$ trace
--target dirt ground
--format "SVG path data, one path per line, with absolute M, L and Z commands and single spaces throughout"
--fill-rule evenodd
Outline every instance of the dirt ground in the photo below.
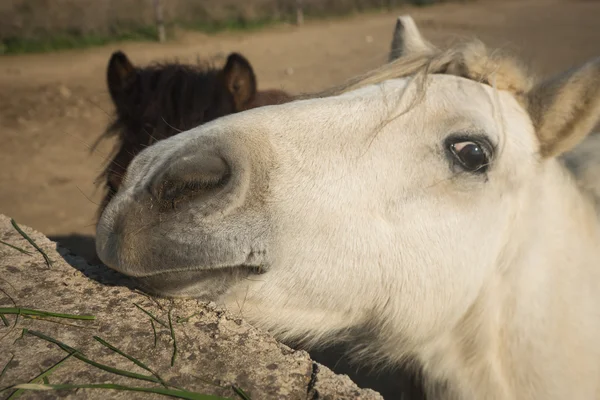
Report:
M 336 84 L 385 62 L 397 14 L 410 13 L 430 40 L 440 45 L 457 39 L 476 36 L 491 46 L 512 49 L 541 74 L 549 74 L 600 55 L 600 0 L 545 0 L 493 1 L 489 0 L 466 4 L 447 4 L 422 8 L 402 8 L 390 13 L 373 14 L 337 20 L 307 22 L 304 27 L 280 26 L 253 33 L 226 33 L 212 36 L 182 31 L 177 40 L 166 44 L 148 43 L 122 43 L 99 48 L 50 54 L 7 56 L 0 58 L 0 212 L 47 234 L 88 259 L 94 259 L 93 242 L 95 215 L 102 191 L 93 184 L 113 143 L 104 141 L 93 154 L 89 149 L 111 119 L 112 107 L 105 85 L 105 67 L 112 51 L 122 49 L 137 63 L 176 58 L 189 62 L 226 55 L 229 51 L 241 51 L 252 62 L 259 81 L 259 88 L 279 87 L 295 93 L 317 90 Z

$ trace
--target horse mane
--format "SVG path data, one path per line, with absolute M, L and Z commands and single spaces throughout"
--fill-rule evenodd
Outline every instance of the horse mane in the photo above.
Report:
M 340 85 L 315 94 L 305 96 L 305 98 L 324 97 L 342 94 L 369 85 L 379 84 L 387 80 L 417 75 L 423 78 L 430 74 L 445 74 L 458 76 L 492 86 L 497 89 L 509 91 L 519 97 L 533 87 L 534 81 L 533 77 L 525 66 L 515 58 L 498 50 L 489 51 L 483 43 L 477 40 L 469 41 L 443 51 L 435 48 L 429 51 L 414 52 L 402 56 L 367 73 L 354 78 Z
M 102 140 L 117 136 L 117 142 L 109 157 L 109 161 L 97 178 L 96 183 L 108 179 L 111 174 L 122 176 L 134 155 L 155 142 L 169 137 L 220 116 L 231 112 L 223 100 L 218 99 L 227 94 L 218 92 L 226 90 L 218 87 L 218 75 L 220 70 L 207 63 L 203 65 L 186 65 L 175 62 L 163 63 L 156 62 L 147 66 L 135 68 L 135 88 L 129 93 L 113 95 L 116 111 L 115 119 L 97 140 L 91 150 Z M 218 103 L 224 103 L 220 106 L 222 110 L 210 111 L 211 106 Z M 103 201 L 102 210 L 109 199 Z
M 258 91 L 256 79 L 252 66 L 240 53 L 230 53 L 223 68 L 208 61 L 198 62 L 196 66 L 177 62 L 156 62 L 142 67 L 133 65 L 124 53 L 117 51 L 112 55 L 108 64 L 107 75 L 108 88 L 116 110 L 115 119 L 93 145 L 92 151 L 102 139 L 117 136 L 117 142 L 110 156 L 107 164 L 96 180 L 97 184 L 104 181 L 108 191 L 99 209 L 100 213 L 104 209 L 118 188 L 130 162 L 140 151 L 154 143 L 195 127 L 225 115 L 265 105 L 282 103 L 292 100 L 292 96 L 281 90 Z
M 243 107 L 243 110 L 260 107 L 268 105 L 272 105 L 285 103 L 294 100 L 295 96 L 290 95 L 284 91 L 276 89 L 268 89 L 270 90 L 259 91 L 258 90 L 254 98 L 247 106 Z
M 133 140 L 144 139 L 152 133 L 149 146 L 153 140 L 163 139 L 169 136 L 165 131 L 173 129 L 184 131 L 191 120 L 201 119 L 210 98 L 202 97 L 210 94 L 216 85 L 216 77 L 219 71 L 215 66 L 209 64 L 199 65 L 189 65 L 174 63 L 162 63 L 157 62 L 136 70 L 138 85 L 136 89 L 140 93 L 153 93 L 152 96 L 137 95 L 135 109 L 144 110 L 144 114 L 136 115 L 124 115 L 117 113 L 116 119 L 111 123 L 101 137 L 103 138 L 117 135 L 124 140 Z M 141 120 L 156 119 L 158 124 L 152 127 L 150 132 L 145 126 L 138 130 L 131 129 L 132 127 L 125 126 L 127 117 Z M 200 85 L 207 89 L 199 92 L 193 89 Z M 197 100 L 202 100 L 202 104 L 198 104 Z M 117 110 L 126 112 L 133 110 Z

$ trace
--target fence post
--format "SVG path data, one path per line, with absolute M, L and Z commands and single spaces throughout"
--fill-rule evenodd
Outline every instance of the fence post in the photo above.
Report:
M 162 4 L 161 0 L 153 0 L 154 11 L 158 32 L 158 38 L 161 43 L 166 42 L 166 35 L 164 23 L 163 10 Z
M 303 25 L 304 20 L 303 7 L 303 1 L 301 0 L 296 0 L 296 24 L 299 26 Z

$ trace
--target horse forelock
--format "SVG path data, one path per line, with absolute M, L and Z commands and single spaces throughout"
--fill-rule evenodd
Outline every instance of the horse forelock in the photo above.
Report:
M 115 120 L 108 126 L 103 137 L 118 135 L 121 141 L 126 142 L 145 143 L 150 135 L 154 136 L 158 139 L 162 139 L 194 126 L 198 120 L 202 122 L 204 109 L 214 104 L 213 99 L 219 90 L 226 94 L 228 89 L 217 83 L 220 70 L 211 65 L 193 66 L 174 63 L 156 63 L 136 70 L 137 78 L 134 90 L 137 95 L 124 100 L 116 108 Z
M 387 80 L 403 78 L 416 75 L 426 78 L 427 75 L 436 74 L 454 75 L 494 87 L 495 89 L 509 91 L 518 97 L 533 87 L 534 79 L 524 64 L 512 56 L 504 53 L 499 50 L 489 51 L 481 41 L 473 41 L 464 43 L 443 51 L 437 49 L 430 51 L 417 52 L 404 55 L 378 68 L 357 77 L 339 86 L 321 92 L 306 96 L 308 98 L 332 96 L 341 94 L 370 85 L 379 84 Z

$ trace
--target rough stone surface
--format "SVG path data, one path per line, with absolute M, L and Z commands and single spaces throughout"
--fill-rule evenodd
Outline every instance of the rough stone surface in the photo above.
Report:
M 231 384 L 241 388 L 254 400 L 271 399 L 383 399 L 378 393 L 368 389 L 359 389 L 346 375 L 336 375 L 326 367 L 314 362 L 306 352 L 293 350 L 238 318 L 212 305 L 192 300 L 153 299 L 135 290 L 132 281 L 102 266 L 91 266 L 84 260 L 59 247 L 42 234 L 24 226 L 19 225 L 46 253 L 54 263 L 48 268 L 43 258 L 11 224 L 10 219 L 0 214 L 0 240 L 31 252 L 31 255 L 23 254 L 0 242 L 0 307 L 20 307 L 60 313 L 96 315 L 95 321 L 29 318 L 6 315 L 9 327 L 0 322 L 0 371 L 5 368 L 0 380 L 0 388 L 28 382 L 66 356 L 66 352 L 58 346 L 30 334 L 22 334 L 24 329 L 43 333 L 78 350 L 90 359 L 109 366 L 146 375 L 150 374 L 126 358 L 105 347 L 93 338 L 98 336 L 151 368 L 168 384 L 192 391 L 234 399 L 241 398 L 232 390 Z M 153 383 L 120 376 L 104 371 L 71 357 L 49 376 L 49 384 L 74 384 L 111 383 L 141 387 L 161 387 Z M 56 398 L 77 399 L 160 399 L 161 395 L 105 389 L 72 389 L 59 391 L 24 391 L 22 399 Z M 167 325 L 155 323 L 156 337 L 149 317 L 133 304 L 140 305 Z M 173 367 L 171 361 L 174 349 L 168 322 L 170 312 L 177 348 Z M 13 390 L 0 391 L 0 399 L 6 399 Z

